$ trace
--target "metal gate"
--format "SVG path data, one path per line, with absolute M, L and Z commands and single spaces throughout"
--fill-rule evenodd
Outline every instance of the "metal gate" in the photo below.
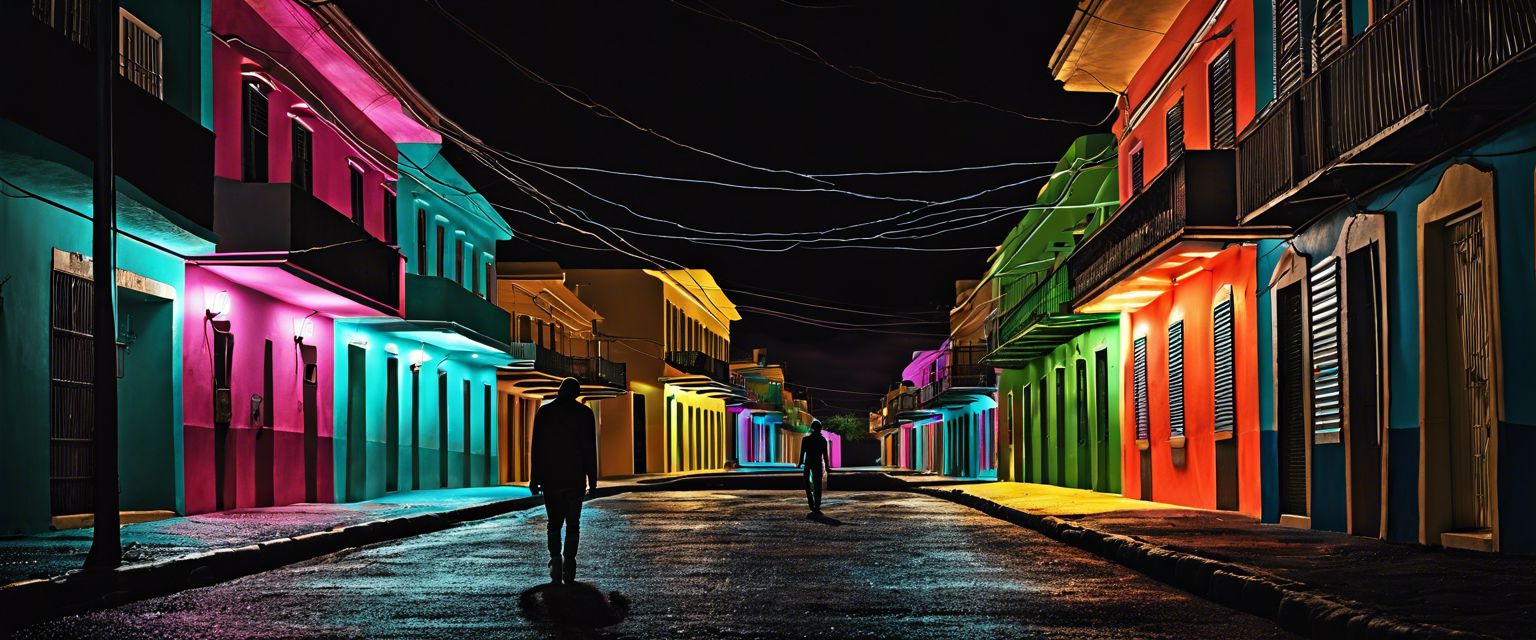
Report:
M 1450 383 L 1452 398 L 1452 438 L 1466 439 L 1472 459 L 1458 462 L 1469 466 L 1478 527 L 1490 527 L 1489 506 L 1490 488 L 1489 463 L 1492 411 L 1489 383 L 1492 342 L 1491 316 L 1481 216 L 1476 212 L 1461 220 L 1449 223 L 1445 236 L 1454 297 L 1449 300 L 1457 320 L 1455 327 L 1460 339 L 1458 344 L 1448 345 L 1453 349 L 1459 348 L 1461 376 L 1452 376 Z
M 51 404 L 50 454 L 51 514 L 56 516 L 93 512 L 93 474 L 92 437 L 94 420 L 93 383 L 94 356 L 92 339 L 93 281 L 55 270 L 52 274 L 51 310 L 50 397 Z

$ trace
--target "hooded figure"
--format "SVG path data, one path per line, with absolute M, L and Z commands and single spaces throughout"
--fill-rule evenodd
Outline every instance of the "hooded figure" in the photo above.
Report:
M 530 455 L 531 468 L 529 489 L 534 494 L 544 493 L 548 524 L 548 545 L 551 556 L 551 581 L 556 584 L 574 581 L 576 565 L 575 561 L 579 540 L 579 521 L 585 488 L 595 491 L 597 482 L 595 417 L 592 410 L 578 401 L 581 383 L 574 378 L 566 378 L 561 384 L 555 400 L 541 407 L 535 416 Z M 561 541 L 562 525 L 565 529 L 563 549 Z

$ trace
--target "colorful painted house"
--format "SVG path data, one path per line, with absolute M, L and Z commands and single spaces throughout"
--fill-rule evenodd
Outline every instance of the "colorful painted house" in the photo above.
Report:
M 599 339 L 603 317 L 580 300 L 567 283 L 567 272 L 554 262 L 503 262 L 497 265 L 496 303 L 511 314 L 513 326 L 512 362 L 498 372 L 498 391 L 503 409 L 498 418 L 500 477 L 502 483 L 527 483 L 531 469 L 529 458 L 534 420 L 538 408 L 555 393 L 562 381 L 570 376 L 581 381 L 581 400 L 596 412 L 602 412 L 602 400 L 627 395 L 626 366 L 603 357 L 601 350 L 612 347 Z
M 985 342 L 956 346 L 946 341 L 939 349 L 915 352 L 913 359 L 904 369 L 898 391 L 887 396 L 893 402 L 882 407 L 883 419 L 875 434 L 882 439 L 884 465 L 960 477 L 995 478 L 995 442 L 997 377 L 994 367 L 980 362 L 985 355 Z
M 636 269 L 568 269 L 567 281 L 577 286 L 580 300 L 593 309 L 625 310 L 605 317 L 602 340 L 612 342 L 605 356 L 625 365 L 629 395 L 600 402 L 599 467 L 602 476 L 674 472 L 724 468 L 727 460 L 730 420 L 726 407 L 746 402 L 746 391 L 730 373 L 730 323 L 741 318 L 735 307 L 706 270 L 694 269 L 666 270 Z
M 57 517 L 93 512 L 91 389 L 92 335 L 91 291 L 97 271 L 92 259 L 92 184 L 96 132 L 93 28 L 83 0 L 34 0 L 0 5 L 0 46 L 7 61 L 0 73 L 7 90 L 0 92 L 0 225 L 0 357 L 8 364 L 0 395 L 6 444 L 0 463 L 0 532 L 33 532 L 47 530 Z M 120 508 L 126 511 L 181 511 L 183 312 L 193 306 L 184 287 L 183 258 L 210 252 L 215 246 L 213 193 L 214 137 L 205 83 L 209 38 L 200 25 L 209 3 L 122 0 L 120 13 L 103 22 L 118 29 L 122 40 L 144 45 L 124 48 L 115 87 L 116 254 L 118 371 Z
M 1089 233 L 1066 260 L 1066 285 L 1075 314 L 1121 314 L 1119 358 L 1120 413 L 1123 494 L 1131 497 L 1204 508 L 1262 513 L 1259 371 L 1261 361 L 1256 263 L 1262 240 L 1290 236 L 1290 225 L 1245 225 L 1237 214 L 1237 134 L 1254 118 L 1255 64 L 1254 3 L 1210 0 L 1083 3 L 1051 61 L 1052 72 L 1071 89 L 1122 92 L 1117 122 L 1119 209 Z
M 993 254 L 989 274 L 999 297 L 995 312 L 988 318 L 986 363 L 1000 368 L 997 400 L 1000 414 L 996 441 L 998 480 L 1045 483 L 1118 494 L 1121 484 L 1121 338 L 1119 313 L 1079 313 L 1072 308 L 1072 292 L 1063 263 L 1085 235 L 1095 232 L 1118 206 L 1116 171 L 1118 162 L 1112 134 L 1099 134 L 1078 138 L 1056 166 L 1033 209 L 1026 214 Z
M 1449 2 L 1254 2 L 1257 115 L 1237 141 L 1240 221 L 1249 226 L 1293 226 L 1300 231 L 1283 244 L 1261 247 L 1258 267 L 1260 344 L 1272 345 L 1259 383 L 1270 398 L 1262 413 L 1266 437 L 1264 517 L 1282 524 L 1485 551 L 1536 553 L 1533 482 L 1517 462 L 1536 452 L 1536 401 L 1518 390 L 1530 388 L 1536 369 L 1524 355 L 1536 347 L 1530 332 L 1510 330 L 1531 316 L 1536 279 L 1533 245 L 1533 176 L 1536 172 L 1536 94 L 1532 88 L 1535 2 L 1466 0 Z

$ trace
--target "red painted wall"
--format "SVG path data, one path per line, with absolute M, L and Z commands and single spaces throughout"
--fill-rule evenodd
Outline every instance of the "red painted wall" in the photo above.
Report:
M 1122 111 L 1113 131 L 1120 138 L 1119 179 L 1121 202 L 1129 201 L 1132 191 L 1130 154 L 1138 146 L 1143 147 L 1144 183 L 1149 183 L 1167 165 L 1166 113 L 1182 96 L 1185 100 L 1184 113 L 1185 149 L 1210 149 L 1208 74 L 1208 64 L 1230 45 L 1235 45 L 1236 117 L 1237 130 L 1241 132 L 1254 117 L 1255 89 L 1253 3 L 1239 0 L 1229 1 L 1209 30 L 1200 30 L 1211 10 L 1218 4 L 1218 0 L 1193 0 L 1186 5 L 1161 42 L 1132 79 L 1126 90 L 1130 108 Z M 1159 95 L 1151 96 L 1167 71 L 1177 62 L 1186 44 L 1192 40 L 1209 38 L 1229 24 L 1233 25 L 1232 35 L 1199 45 L 1183 68 L 1177 72 Z M 1149 99 L 1156 100 L 1135 127 L 1127 131 L 1129 119 Z
M 313 131 L 313 194 L 341 213 L 351 216 L 351 181 L 348 158 L 363 159 L 365 229 L 377 238 L 385 239 L 383 184 L 394 187 L 395 166 L 388 165 L 388 175 L 364 153 L 370 148 L 392 159 L 399 157 L 393 140 L 361 114 L 345 96 L 302 58 L 291 60 L 280 67 L 254 49 L 285 51 L 291 47 L 242 0 L 214 0 L 215 32 L 238 37 L 250 46 L 214 43 L 211 93 L 214 115 L 216 176 L 239 180 L 242 176 L 242 65 L 258 65 L 279 87 L 268 94 L 268 182 L 291 182 L 291 112 Z M 343 135 L 338 127 L 310 114 L 318 114 L 331 122 L 345 123 L 351 139 Z M 299 103 L 309 104 L 310 109 L 294 108 Z
M 302 395 L 302 365 L 294 338 L 294 320 L 304 318 L 311 310 L 292 305 L 229 281 L 198 266 L 188 264 L 185 280 L 183 366 L 185 501 L 187 514 L 210 512 L 216 507 L 213 405 L 213 334 L 204 314 L 213 296 L 221 290 L 230 294 L 230 311 L 219 319 L 228 320 L 234 339 L 231 385 L 233 408 L 226 453 L 227 482 L 234 482 L 235 503 L 225 508 L 269 507 L 258 500 L 258 474 L 271 464 L 272 504 L 281 505 L 305 501 Z M 332 459 L 333 320 L 322 315 L 312 316 L 313 332 L 305 343 L 316 346 L 318 367 L 317 420 L 320 446 L 316 471 L 318 497 L 326 503 L 334 498 Z M 263 399 L 264 409 L 270 413 L 273 427 L 258 440 L 250 411 L 250 396 L 263 393 L 265 340 L 273 341 L 273 397 Z
M 1123 338 L 1122 387 L 1127 390 L 1122 405 L 1122 450 L 1124 495 L 1141 496 L 1141 455 L 1136 443 L 1134 378 L 1134 339 L 1146 336 L 1153 501 L 1209 509 L 1216 509 L 1216 490 L 1212 312 L 1220 288 L 1233 286 L 1234 305 L 1239 497 L 1241 511 L 1257 517 L 1261 511 L 1258 387 L 1257 310 L 1255 267 L 1256 248 L 1239 245 L 1206 260 L 1206 271 L 1180 281 L 1174 288 L 1135 312 L 1130 313 Z M 1167 326 L 1181 318 L 1184 322 L 1185 461 L 1177 465 L 1170 442 Z

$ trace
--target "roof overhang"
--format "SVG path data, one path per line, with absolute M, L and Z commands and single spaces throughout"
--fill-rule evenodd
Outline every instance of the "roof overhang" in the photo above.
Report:
M 1151 55 L 1186 4 L 1188 0 L 1080 0 L 1066 32 L 1053 53 L 1049 63 L 1053 78 L 1063 82 L 1066 90 L 1089 92 L 1123 92 L 1136 73 Z
M 495 366 L 507 366 L 521 361 L 512 355 L 512 347 L 453 322 L 416 320 L 393 318 L 360 318 L 357 323 L 373 331 L 388 335 L 403 342 L 429 345 L 445 352 L 462 353 L 484 364 Z
M 293 305 L 310 309 L 331 317 L 364 317 L 381 315 L 400 316 L 401 310 L 385 302 L 377 301 L 343 287 L 292 263 L 286 251 L 266 254 L 218 254 L 199 256 L 192 260 L 194 264 L 230 281 L 253 289 Z
M 518 396 L 543 398 L 553 396 L 557 393 L 563 378 L 529 368 L 525 368 L 520 362 L 509 367 L 498 370 L 497 377 L 499 382 L 508 385 L 510 392 Z M 584 400 L 598 400 L 622 396 L 628 393 L 624 387 L 593 383 L 582 381 L 580 398 Z
M 680 376 L 658 378 L 666 387 L 711 398 L 725 401 L 727 405 L 736 405 L 748 403 L 746 390 L 722 383 L 703 375 L 684 375 Z

